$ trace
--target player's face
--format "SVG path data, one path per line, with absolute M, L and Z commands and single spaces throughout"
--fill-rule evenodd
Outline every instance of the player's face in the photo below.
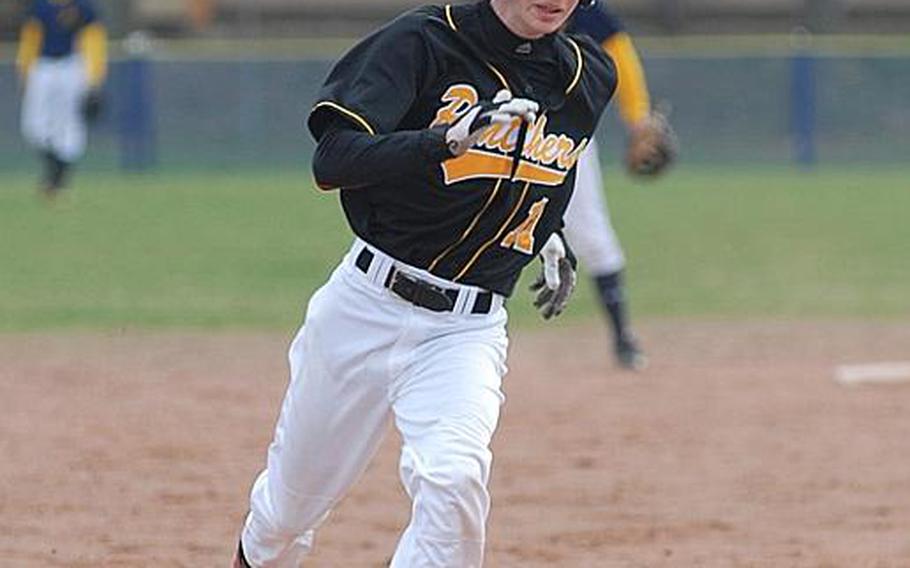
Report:
M 563 26 L 577 6 L 579 0 L 492 0 L 493 8 L 509 29 L 517 35 L 530 39 L 538 38 L 557 31 Z

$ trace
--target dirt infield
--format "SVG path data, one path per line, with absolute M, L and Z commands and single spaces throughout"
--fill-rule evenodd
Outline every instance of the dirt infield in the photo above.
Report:
M 910 323 L 677 322 L 645 324 L 641 332 L 652 354 L 652 368 L 640 375 L 618 372 L 607 354 L 605 333 L 597 326 L 513 334 L 506 404 L 496 442 L 488 566 L 910 568 L 910 385 L 840 386 L 832 380 L 836 364 L 910 360 Z M 82 334 L 0 336 L 0 452 L 0 565 L 16 567 L 227 566 L 251 482 L 260 467 L 286 381 L 284 357 L 287 334 L 164 334 L 126 332 L 106 335 Z M 390 435 L 377 460 L 320 533 L 312 566 L 379 567 L 390 556 L 409 509 L 397 482 L 395 435 Z

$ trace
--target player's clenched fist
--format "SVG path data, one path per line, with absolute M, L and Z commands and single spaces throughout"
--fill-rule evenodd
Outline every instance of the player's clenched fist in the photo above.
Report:
M 467 152 L 480 138 L 488 127 L 495 125 L 506 125 L 510 123 L 516 118 L 520 118 L 530 123 L 535 123 L 539 107 L 538 103 L 524 98 L 514 98 L 508 90 L 500 90 L 491 102 L 480 102 L 472 108 L 446 131 L 445 139 L 449 149 L 453 156 L 460 156 Z
M 577 280 L 575 269 L 575 260 L 573 255 L 559 233 L 553 233 L 540 251 L 540 256 L 543 264 L 541 272 L 537 279 L 530 288 L 532 292 L 538 292 L 533 305 L 538 309 L 545 320 L 560 315 L 567 305 L 569 299 L 575 288 Z

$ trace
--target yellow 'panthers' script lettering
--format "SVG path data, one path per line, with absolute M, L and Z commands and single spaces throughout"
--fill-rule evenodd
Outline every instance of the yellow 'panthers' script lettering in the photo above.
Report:
M 564 134 L 545 133 L 549 118 L 543 113 L 528 130 L 521 154 L 521 159 L 513 179 L 551 186 L 561 185 L 567 174 L 577 163 L 588 144 L 587 137 L 577 142 Z M 465 154 L 442 163 L 446 183 L 450 184 L 467 179 L 488 178 L 507 178 L 512 171 L 511 162 L 521 124 L 519 117 L 506 124 L 493 124 L 485 130 L 474 147 Z M 456 84 L 448 88 L 441 98 L 443 105 L 437 112 L 431 127 L 453 124 L 473 107 L 479 99 L 476 89 L 469 84 Z
M 460 84 L 449 87 L 441 99 L 446 105 L 438 110 L 435 118 L 431 124 L 431 127 L 452 124 L 478 102 L 478 95 L 476 91 L 472 86 L 465 84 Z

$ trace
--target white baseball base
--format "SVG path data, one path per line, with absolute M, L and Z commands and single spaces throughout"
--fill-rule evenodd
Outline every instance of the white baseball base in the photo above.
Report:
M 910 362 L 882 362 L 877 363 L 850 365 L 841 365 L 835 369 L 835 382 L 847 386 L 855 386 L 863 384 L 893 384 L 910 383 Z

